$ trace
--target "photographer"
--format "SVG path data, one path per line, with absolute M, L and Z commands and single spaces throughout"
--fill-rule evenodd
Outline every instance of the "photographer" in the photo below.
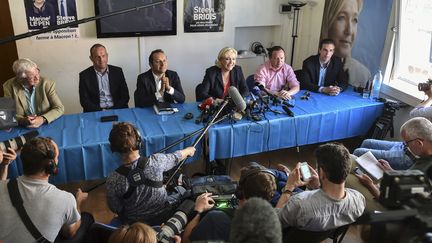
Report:
M 410 113 L 410 117 L 424 117 L 430 120 L 432 120 L 432 106 L 431 108 L 432 102 L 432 87 L 431 83 L 432 81 L 430 81 L 426 83 L 419 84 L 419 90 L 424 92 L 427 97 L 428 98 L 424 100 L 413 109 Z M 424 84 L 423 85 L 423 86 L 420 85 Z
M 109 208 L 118 215 L 123 224 L 142 221 L 150 225 L 159 225 L 167 221 L 176 212 L 170 207 L 180 201 L 181 193 L 176 193 L 169 195 L 163 184 L 163 172 L 167 171 L 174 167 L 178 162 L 194 154 L 196 148 L 190 147 L 172 153 L 164 154 L 160 153 L 151 155 L 147 158 L 140 158 L 141 138 L 138 131 L 132 124 L 125 122 L 114 124 L 109 136 L 110 145 L 113 152 L 118 152 L 121 157 L 122 165 L 115 171 L 110 174 L 107 179 L 107 200 Z M 133 171 L 139 172 L 140 182 L 135 186 L 130 183 L 135 179 L 135 174 L 132 174 Z M 126 170 L 125 174 L 121 173 Z
M 13 148 L 8 148 L 9 153 L 4 153 L 1 149 L 0 152 L 0 162 L 1 160 L 0 167 L 0 180 L 6 180 L 8 175 L 8 168 L 11 163 L 15 160 L 17 155 L 16 154 L 15 150 L 11 149 Z
M 231 217 L 224 212 L 219 210 L 211 210 L 215 204 L 214 200 L 209 193 L 205 193 L 197 197 L 195 209 L 196 214 L 186 227 L 183 235 L 182 242 L 201 241 L 222 241 L 229 242 L 229 238 L 231 225 Z M 239 186 L 236 195 L 239 200 L 239 209 L 243 206 L 249 198 L 258 197 L 270 202 L 275 194 L 276 188 L 276 184 L 274 174 L 263 166 L 256 163 L 249 163 L 251 164 L 241 170 L 241 174 L 239 182 Z

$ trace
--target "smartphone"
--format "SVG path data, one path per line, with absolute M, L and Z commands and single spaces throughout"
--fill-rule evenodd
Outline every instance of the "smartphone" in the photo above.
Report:
M 365 173 L 358 167 L 357 167 L 353 169 L 353 172 L 357 175 L 362 175 Z
M 305 181 L 309 180 L 312 176 L 312 175 L 307 162 L 302 162 L 300 166 L 300 169 L 302 176 L 303 181 Z

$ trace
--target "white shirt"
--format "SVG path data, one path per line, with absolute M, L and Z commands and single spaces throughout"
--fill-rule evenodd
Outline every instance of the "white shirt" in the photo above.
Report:
M 160 102 L 164 102 L 163 96 L 161 95 L 159 91 L 161 88 L 162 83 L 161 79 L 166 75 L 163 74 L 160 76 L 157 75 L 152 72 L 155 82 L 156 91 L 155 94 L 156 99 Z M 171 88 L 167 91 L 166 89 L 165 92 L 171 95 L 175 94 L 174 93 L 174 89 L 173 87 L 169 87 Z

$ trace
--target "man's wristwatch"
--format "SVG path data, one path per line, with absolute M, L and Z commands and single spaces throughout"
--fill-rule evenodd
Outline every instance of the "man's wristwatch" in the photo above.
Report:
M 294 192 L 290 190 L 285 187 L 283 189 L 282 187 L 281 193 L 283 194 L 284 193 L 288 193 L 286 194 L 292 195 L 293 193 Z

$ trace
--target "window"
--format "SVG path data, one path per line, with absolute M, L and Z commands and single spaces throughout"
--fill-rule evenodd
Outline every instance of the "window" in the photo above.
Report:
M 403 92 L 416 97 L 422 99 L 424 94 L 417 90 L 418 83 L 425 82 L 432 77 L 432 1 L 428 0 L 398 0 L 399 10 L 397 14 L 399 23 L 399 30 L 396 38 L 395 59 L 393 67 L 392 79 L 388 85 Z

